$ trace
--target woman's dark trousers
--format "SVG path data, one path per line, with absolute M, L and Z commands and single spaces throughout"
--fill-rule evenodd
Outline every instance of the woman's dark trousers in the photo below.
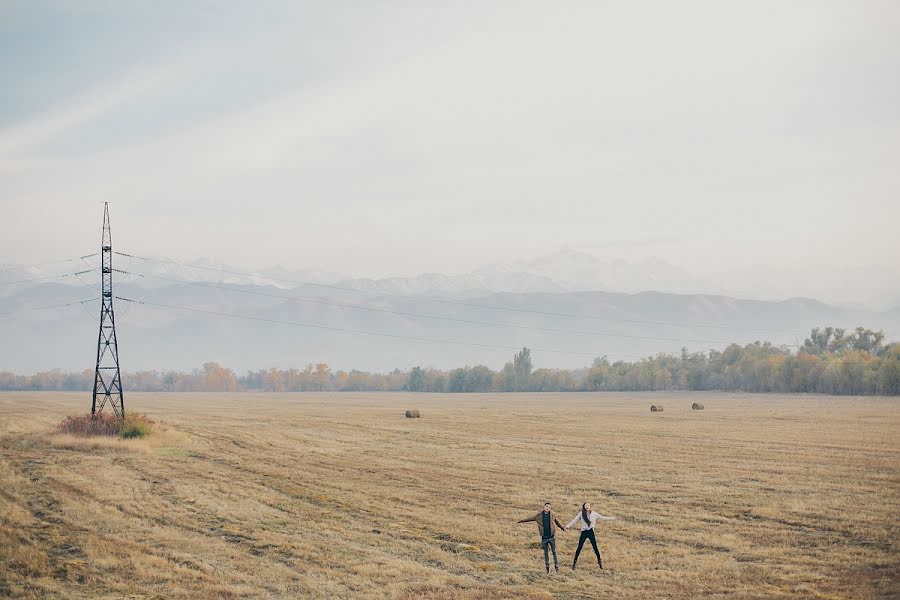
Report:
M 590 540 L 599 564 L 602 564 L 600 555 L 596 541 L 594 529 L 582 530 L 579 542 L 573 561 L 573 569 L 577 562 L 578 558 L 586 540 Z

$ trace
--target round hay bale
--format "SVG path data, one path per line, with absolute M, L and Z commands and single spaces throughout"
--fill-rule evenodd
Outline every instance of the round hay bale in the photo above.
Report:
M 692 410 L 703 410 L 704 408 L 703 404 L 697 403 L 696 402 L 692 404 Z
M 405 417 L 408 418 L 420 418 L 420 412 L 417 410 L 407 410 L 405 413 Z
M 659 405 L 651 405 L 651 409 L 650 407 L 651 412 L 663 412 L 663 406 Z

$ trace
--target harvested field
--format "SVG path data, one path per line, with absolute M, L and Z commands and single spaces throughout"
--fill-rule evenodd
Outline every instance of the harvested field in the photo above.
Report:
M 51 435 L 55 423 L 88 407 L 88 394 L 0 393 L 0 596 L 88 598 L 294 598 L 298 597 L 435 598 L 782 598 L 892 598 L 900 594 L 900 400 L 882 398 L 700 394 L 130 394 L 126 406 L 164 422 L 170 429 L 143 440 L 90 441 Z M 570 568 L 578 531 L 558 534 L 562 574 L 547 578 L 534 524 L 515 525 L 516 520 L 535 513 L 546 499 L 567 522 L 585 500 L 618 521 L 597 525 L 605 571 L 598 570 L 587 546 L 574 573 Z M 409 405 L 420 407 L 427 419 L 406 419 Z M 666 413 L 650 416 L 647 405 L 664 404 Z M 706 405 L 702 416 L 690 409 L 694 401 Z

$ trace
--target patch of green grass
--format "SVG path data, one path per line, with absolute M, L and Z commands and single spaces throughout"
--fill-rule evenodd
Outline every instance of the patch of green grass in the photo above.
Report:
M 154 422 L 145 415 L 134 413 L 128 413 L 125 417 L 120 434 L 122 438 L 129 439 L 145 437 L 151 433 Z

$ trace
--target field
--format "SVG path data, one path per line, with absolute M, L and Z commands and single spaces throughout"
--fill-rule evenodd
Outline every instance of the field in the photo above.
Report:
M 131 394 L 127 406 L 163 421 L 167 430 L 143 440 L 97 443 L 51 435 L 52 426 L 69 413 L 84 412 L 89 400 L 86 394 L 0 394 L 0 596 L 88 598 L 479 598 L 888 598 L 900 596 L 900 403 L 896 399 L 710 394 L 489 394 L 485 395 L 343 394 Z M 575 572 L 570 568 L 578 531 L 558 534 L 561 575 L 546 577 L 535 523 L 517 525 L 516 520 L 534 514 L 548 498 L 565 523 L 585 499 L 618 521 L 597 525 L 605 570 L 599 570 L 588 545 Z M 403 419 L 406 408 L 420 408 L 422 419 Z M 663 403 L 666 412 L 650 414 L 650 403 Z M 692 401 L 705 403 L 705 411 L 690 411 Z

